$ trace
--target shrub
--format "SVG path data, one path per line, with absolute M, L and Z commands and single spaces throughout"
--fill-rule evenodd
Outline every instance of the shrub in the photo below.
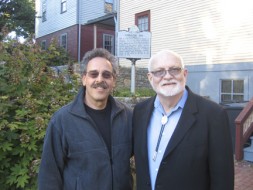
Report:
M 70 56 L 68 52 L 62 47 L 60 47 L 57 43 L 56 39 L 53 38 L 49 46 L 46 50 L 43 50 L 45 54 L 45 55 L 44 59 L 47 66 L 57 66 L 62 65 L 71 64 L 73 61 Z
M 53 113 L 63 105 L 72 100 L 79 86 L 78 76 L 67 73 L 71 79 L 71 83 L 66 83 L 63 76 L 57 76 L 46 64 L 47 52 L 43 51 L 33 43 L 22 44 L 13 41 L 6 43 L 0 42 L 0 132 L 0 188 L 8 190 L 21 189 L 32 190 L 36 189 L 38 168 L 40 163 L 40 158 L 42 151 L 43 140 L 48 122 Z
M 113 96 L 118 97 L 146 97 L 154 96 L 155 94 L 155 92 L 150 88 L 137 88 L 134 95 L 131 92 L 129 88 L 116 88 L 113 92 Z

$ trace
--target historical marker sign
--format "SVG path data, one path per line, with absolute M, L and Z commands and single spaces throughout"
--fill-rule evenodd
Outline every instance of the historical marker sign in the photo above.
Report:
M 151 44 L 151 33 L 149 32 L 136 32 L 120 31 L 119 33 L 118 31 L 117 48 L 117 57 L 122 58 L 129 58 L 144 59 L 148 59 L 150 58 Z

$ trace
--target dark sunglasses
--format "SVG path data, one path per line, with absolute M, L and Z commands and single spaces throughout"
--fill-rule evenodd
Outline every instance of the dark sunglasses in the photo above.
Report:
M 99 76 L 99 72 L 95 70 L 93 71 L 86 72 L 87 75 L 91 78 L 97 78 Z M 103 71 L 102 73 L 102 77 L 105 79 L 109 79 L 113 77 L 113 73 L 112 73 L 109 71 Z

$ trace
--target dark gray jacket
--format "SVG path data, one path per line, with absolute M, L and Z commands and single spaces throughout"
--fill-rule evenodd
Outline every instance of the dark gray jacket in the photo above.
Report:
M 132 129 L 131 125 L 132 119 L 132 110 L 122 103 L 116 100 L 110 96 L 111 105 L 112 109 L 111 114 L 111 133 L 112 152 L 111 159 L 105 143 L 102 137 L 96 128 L 95 124 L 85 110 L 83 103 L 84 90 L 82 87 L 77 96 L 73 102 L 63 107 L 55 113 L 50 122 L 47 131 L 44 142 L 42 157 L 39 173 L 39 190 L 46 190 L 128 190 L 132 189 L 132 181 L 129 162 L 132 152 Z

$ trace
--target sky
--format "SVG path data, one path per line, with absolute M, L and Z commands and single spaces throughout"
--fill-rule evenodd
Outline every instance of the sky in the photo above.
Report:
M 11 39 L 15 39 L 16 38 L 16 34 L 14 31 L 10 33 L 9 32 L 8 37 L 10 37 Z M 21 43 L 22 43 L 26 40 L 22 37 L 18 37 L 18 41 Z

